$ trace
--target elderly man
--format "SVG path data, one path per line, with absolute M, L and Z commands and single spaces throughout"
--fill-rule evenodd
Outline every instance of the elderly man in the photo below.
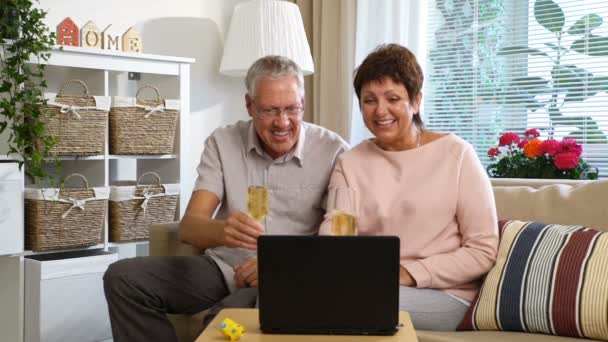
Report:
M 247 91 L 245 98 L 250 120 L 219 128 L 207 139 L 198 170 L 199 175 L 189 205 L 179 227 L 180 239 L 205 251 L 204 255 L 184 257 L 145 257 L 122 260 L 111 265 L 104 277 L 104 286 L 110 314 L 114 341 L 177 341 L 176 334 L 165 313 L 195 313 L 210 308 L 214 314 L 223 306 L 254 306 L 258 282 L 257 276 L 256 239 L 262 234 L 316 234 L 324 215 L 323 200 L 336 157 L 349 147 L 336 133 L 302 121 L 304 102 L 304 82 L 301 70 L 292 60 L 277 56 L 268 56 L 256 61 L 250 68 L 245 80 Z M 268 189 L 269 207 L 267 215 L 260 223 L 247 214 L 247 193 L 249 185 L 262 185 Z

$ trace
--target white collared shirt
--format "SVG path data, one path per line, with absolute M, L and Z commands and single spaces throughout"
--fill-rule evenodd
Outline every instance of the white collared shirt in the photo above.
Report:
M 195 190 L 205 190 L 213 192 L 222 200 L 216 218 L 221 219 L 226 218 L 231 212 L 238 211 L 247 212 L 247 189 L 249 185 L 263 185 L 269 189 L 269 212 L 262 223 L 266 234 L 313 235 L 317 233 L 325 212 L 323 204 L 330 175 L 338 155 L 348 149 L 349 145 L 337 134 L 319 126 L 302 122 L 298 142 L 293 150 L 285 155 L 274 160 L 262 149 L 251 120 L 219 128 L 214 131 L 206 141 L 200 164 L 197 169 L 199 175 L 195 184 Z M 233 274 L 233 267 L 256 256 L 255 251 L 239 248 L 217 247 L 205 251 L 217 262 L 225 277 L 229 290 L 234 291 Z

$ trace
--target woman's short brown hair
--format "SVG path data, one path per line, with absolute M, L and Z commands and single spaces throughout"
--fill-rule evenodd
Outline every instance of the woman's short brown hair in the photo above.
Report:
M 355 70 L 355 74 L 353 83 L 359 104 L 361 100 L 360 96 L 362 87 L 370 82 L 379 81 L 389 77 L 395 83 L 403 84 L 407 91 L 410 101 L 412 101 L 421 92 L 424 78 L 422 70 L 415 56 L 409 49 L 397 44 L 381 44 L 365 58 L 359 67 Z M 414 122 L 422 129 L 423 123 L 419 115 L 414 115 Z

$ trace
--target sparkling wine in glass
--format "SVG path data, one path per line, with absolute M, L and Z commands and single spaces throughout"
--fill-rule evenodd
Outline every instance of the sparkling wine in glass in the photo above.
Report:
M 359 210 L 357 189 L 346 187 L 336 187 L 330 189 L 328 195 L 328 209 L 332 214 L 332 220 L 331 233 L 335 236 L 354 236 L 358 234 L 357 229 L 357 217 Z
M 345 212 L 339 211 L 334 211 L 332 215 L 332 235 L 337 236 L 357 236 L 356 224 L 356 218 L 351 214 Z
M 264 186 L 248 186 L 248 197 L 247 206 L 249 215 L 259 222 L 261 222 L 265 218 L 268 213 L 268 189 Z

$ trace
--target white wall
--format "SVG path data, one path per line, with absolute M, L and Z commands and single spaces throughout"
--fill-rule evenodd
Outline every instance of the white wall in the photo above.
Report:
M 195 168 L 199 161 L 205 139 L 216 127 L 247 118 L 244 101 L 245 88 L 242 79 L 223 76 L 218 73 L 222 53 L 224 37 L 228 28 L 234 5 L 244 0 L 96 0 L 40 0 L 40 7 L 48 11 L 46 23 L 53 30 L 66 17 L 71 17 L 77 25 L 82 26 L 89 20 L 93 20 L 101 30 L 111 23 L 110 33 L 121 35 L 129 26 L 135 26 L 141 32 L 145 53 L 190 57 L 195 58 L 196 62 L 191 68 L 191 80 L 190 155 L 187 164 L 192 166 L 191 178 L 182 180 L 190 190 L 196 177 Z M 161 92 L 165 98 L 174 98 L 178 96 L 177 81 L 162 82 Z M 55 79 L 49 86 L 56 85 L 72 76 L 61 74 L 69 71 L 49 70 L 49 75 Z M 154 77 L 148 77 L 144 80 L 153 84 L 159 84 Z

